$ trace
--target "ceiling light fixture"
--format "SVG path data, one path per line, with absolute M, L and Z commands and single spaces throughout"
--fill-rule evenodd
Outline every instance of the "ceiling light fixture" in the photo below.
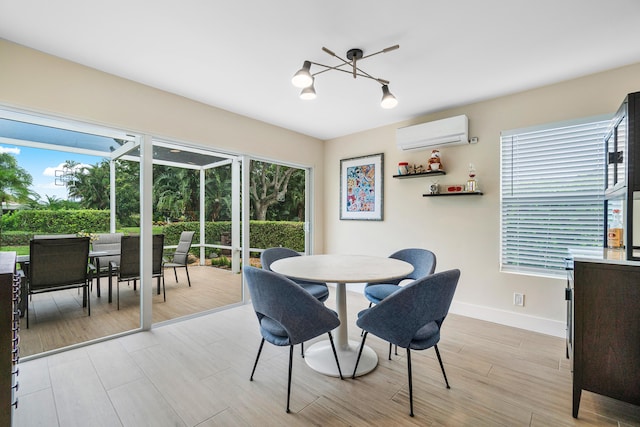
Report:
M 381 102 L 381 107 L 386 109 L 393 108 L 399 103 L 394 95 L 389 91 L 389 81 L 381 78 L 377 78 L 360 69 L 357 65 L 357 61 L 382 53 L 386 53 L 398 49 L 400 45 L 395 45 L 372 54 L 364 56 L 362 50 L 356 48 L 348 50 L 346 54 L 347 59 L 343 59 L 324 46 L 321 50 L 343 62 L 336 66 L 329 66 L 311 61 L 305 60 L 301 69 L 295 73 L 292 79 L 292 83 L 295 87 L 302 88 L 300 98 L 304 100 L 316 99 L 316 94 L 314 84 L 316 75 L 332 70 L 339 71 L 351 74 L 354 79 L 359 76 L 363 77 L 376 81 L 381 84 L 383 96 Z M 310 73 L 312 64 L 323 68 L 315 73 Z M 347 65 L 351 69 L 342 69 Z

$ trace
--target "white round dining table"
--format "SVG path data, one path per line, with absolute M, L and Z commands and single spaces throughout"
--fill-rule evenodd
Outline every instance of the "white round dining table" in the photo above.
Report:
M 273 271 L 291 278 L 317 282 L 336 283 L 336 310 L 341 323 L 336 330 L 335 344 L 342 372 L 345 377 L 352 375 L 356 361 L 360 342 L 348 339 L 348 324 L 346 298 L 346 284 L 353 283 L 382 282 L 407 276 L 413 271 L 413 266 L 406 262 L 391 258 L 374 256 L 329 254 L 290 257 L 278 260 L 272 263 L 270 267 Z M 304 351 L 305 362 L 313 369 L 328 376 L 339 376 L 332 349 L 329 340 L 316 342 Z M 358 366 L 357 376 L 363 375 L 373 370 L 377 365 L 378 359 L 374 350 L 365 345 Z

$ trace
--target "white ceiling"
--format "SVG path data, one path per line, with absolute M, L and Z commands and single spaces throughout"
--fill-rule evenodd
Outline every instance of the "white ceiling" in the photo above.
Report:
M 204 0 L 55 0 L 0 0 L 0 37 L 63 58 L 195 100 L 322 139 L 328 139 L 397 122 L 433 112 L 561 81 L 640 61 L 640 0 L 331 0 L 315 1 L 293 0 L 246 0 L 226 1 Z M 371 80 L 333 71 L 318 75 L 315 86 L 319 97 L 313 101 L 302 101 L 289 81 L 305 59 L 333 66 L 341 63 L 321 50 L 325 46 L 344 58 L 349 48 L 361 48 L 366 55 L 399 43 L 400 49 L 363 60 L 359 65 L 367 73 L 390 81 L 389 88 L 400 102 L 393 111 L 380 108 L 381 85 Z

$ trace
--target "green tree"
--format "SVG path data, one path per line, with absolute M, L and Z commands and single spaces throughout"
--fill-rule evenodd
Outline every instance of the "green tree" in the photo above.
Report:
M 0 153 L 0 202 L 3 204 L 8 202 L 29 203 L 36 195 L 30 188 L 32 184 L 32 176 L 26 170 L 19 166 L 17 161 L 14 156 L 8 153 Z
M 53 196 L 46 195 L 46 200 L 39 203 L 38 209 L 57 210 L 74 210 L 81 209 L 80 203 L 74 201 L 61 199 Z
M 250 192 L 252 212 L 252 217 L 257 220 L 266 220 L 267 215 L 267 211 L 269 207 L 285 200 L 288 188 L 289 180 L 296 169 L 276 164 L 257 161 L 252 161 L 250 175 Z
M 232 190 L 231 165 L 226 165 L 207 170 L 205 173 L 205 216 L 212 221 L 227 221 L 231 220 L 231 194 Z
M 189 221 L 197 220 L 199 216 L 199 189 L 200 183 L 199 172 L 191 169 L 173 167 L 158 165 L 154 165 L 153 191 L 154 205 L 157 213 L 163 217 L 180 218 Z
M 69 196 L 79 201 L 80 205 L 86 209 L 109 209 L 109 195 L 110 175 L 109 160 L 105 160 L 93 166 L 73 169 L 73 176 L 68 185 L 68 190 Z
M 105 210 L 110 208 L 110 160 L 104 160 L 90 167 L 77 168 L 74 172 L 73 183 L 68 188 L 70 196 L 76 198 L 84 209 L 96 209 Z M 138 162 L 116 161 L 115 167 L 116 193 L 116 217 L 122 226 L 132 226 L 139 225 L 139 166 Z

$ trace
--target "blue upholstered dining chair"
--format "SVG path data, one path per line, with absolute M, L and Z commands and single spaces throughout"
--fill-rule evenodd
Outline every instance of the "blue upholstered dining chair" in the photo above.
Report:
M 267 248 L 262 252 L 260 260 L 263 269 L 271 271 L 270 267 L 272 263 L 280 259 L 298 256 L 300 256 L 299 253 L 289 248 L 279 247 Z M 323 302 L 327 300 L 329 295 L 329 291 L 328 286 L 324 283 L 311 282 L 300 280 L 293 280 L 295 282 L 320 301 Z
M 368 333 L 375 335 L 384 340 L 406 349 L 410 406 L 410 415 L 414 417 L 413 406 L 412 373 L 411 366 L 411 350 L 422 350 L 434 347 L 444 378 L 447 388 L 450 388 L 437 344 L 440 340 L 441 327 L 447 315 L 456 289 L 460 274 L 459 269 L 455 269 L 430 275 L 416 280 L 401 288 L 378 304 L 362 311 L 358 315 L 357 325 L 364 330 L 362 341 L 352 378 L 354 378 L 359 361 Z
M 434 253 L 428 250 L 419 248 L 406 248 L 393 253 L 389 257 L 410 263 L 414 268 L 413 272 L 406 277 L 397 279 L 386 283 L 366 283 L 364 291 L 364 295 L 370 302 L 369 308 L 373 304 L 377 304 L 390 295 L 400 289 L 400 282 L 407 279 L 415 280 L 430 275 L 435 271 L 436 265 L 436 257 Z
M 331 310 L 291 280 L 277 273 L 249 266 L 243 268 L 244 277 L 249 290 L 252 302 L 258 321 L 262 338 L 249 381 L 252 381 L 265 340 L 277 346 L 290 346 L 286 413 L 290 411 L 290 401 L 293 349 L 295 345 L 327 333 L 329 337 L 341 379 L 343 379 L 331 331 L 340 324 L 337 314 Z
M 386 283 L 366 283 L 364 290 L 364 295 L 370 301 L 369 307 L 380 302 L 401 288 L 400 283 L 406 280 L 415 280 L 433 274 L 436 267 L 436 257 L 434 253 L 428 250 L 420 248 L 407 248 L 395 252 L 388 257 L 411 263 L 414 268 L 413 272 L 406 276 Z M 388 357 L 391 361 L 391 354 L 392 346 L 390 343 Z M 395 355 L 397 355 L 397 346 Z

